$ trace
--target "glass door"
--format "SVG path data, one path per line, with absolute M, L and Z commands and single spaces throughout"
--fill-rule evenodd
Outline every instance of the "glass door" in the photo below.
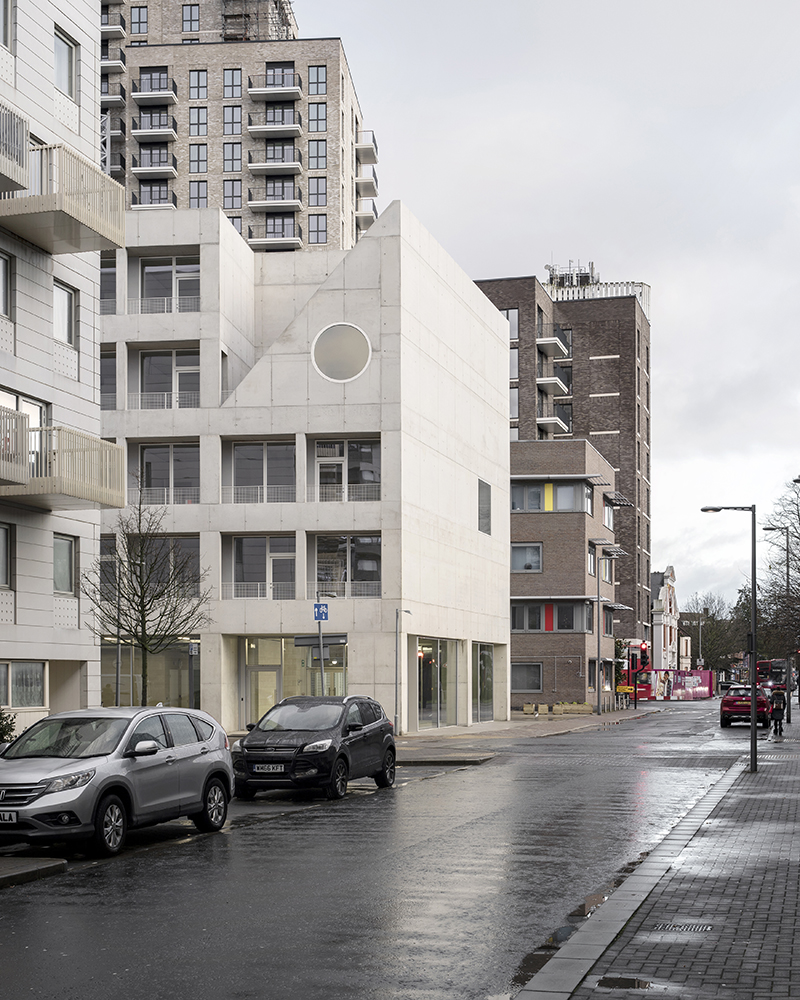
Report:
M 247 716 L 247 721 L 256 722 L 272 707 L 281 699 L 280 682 L 280 667 L 259 667 L 247 668 L 247 691 L 248 695 Z

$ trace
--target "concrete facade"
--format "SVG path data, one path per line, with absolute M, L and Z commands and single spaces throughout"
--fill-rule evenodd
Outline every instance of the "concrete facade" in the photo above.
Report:
M 675 584 L 675 573 L 672 566 L 668 566 L 665 571 L 651 573 L 651 589 L 653 594 L 652 609 L 652 640 L 650 656 L 652 670 L 673 670 L 684 669 L 682 662 L 684 658 L 682 652 L 679 660 L 679 614 Z
M 180 494 L 169 485 L 147 502 L 166 502 L 170 535 L 198 539 L 199 559 L 213 589 L 212 627 L 198 637 L 201 658 L 193 664 L 198 686 L 189 692 L 185 657 L 159 666 L 162 692 L 175 704 L 199 703 L 232 730 L 252 721 L 278 696 L 319 692 L 319 660 L 313 647 L 294 646 L 296 636 L 315 635 L 314 602 L 329 605 L 325 634 L 346 635 L 346 641 L 325 644 L 325 691 L 371 694 L 395 714 L 395 651 L 399 659 L 399 723 L 402 731 L 509 717 L 509 658 L 507 329 L 502 317 L 405 208 L 395 202 L 354 248 L 307 254 L 253 254 L 218 210 L 128 213 L 127 250 L 117 254 L 116 314 L 103 317 L 103 351 L 108 363 L 103 434 L 126 444 L 130 489 L 153 447 L 197 447 L 196 481 Z M 123 307 L 149 258 L 199 258 L 199 311 L 156 315 L 124 314 Z M 199 356 L 199 394 L 143 396 L 147 357 L 154 351 Z M 257 483 L 242 481 L 243 456 L 253 446 L 265 458 Z M 104 685 L 114 667 L 111 645 L 104 652 Z M 284 465 L 271 468 L 270 445 L 281 449 Z M 130 690 L 136 695 L 136 662 L 130 661 Z

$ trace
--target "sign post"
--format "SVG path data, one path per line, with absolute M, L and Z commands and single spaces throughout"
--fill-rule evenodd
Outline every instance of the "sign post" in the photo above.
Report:
M 324 649 L 323 647 L 322 626 L 323 621 L 328 622 L 328 603 L 314 603 L 314 618 L 318 625 L 318 633 L 321 677 L 321 693 L 324 698 L 325 695 Z

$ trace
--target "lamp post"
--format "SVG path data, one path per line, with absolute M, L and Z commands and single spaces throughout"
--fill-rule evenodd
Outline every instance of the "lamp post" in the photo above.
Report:
M 396 623 L 395 646 L 395 694 L 394 717 L 394 728 L 395 736 L 399 735 L 399 638 L 399 617 L 401 613 L 411 614 L 412 612 L 406 609 L 396 608 Z
M 790 547 L 789 534 L 790 530 L 788 526 L 764 526 L 763 530 L 768 532 L 779 531 L 785 532 L 786 579 L 785 582 L 787 615 L 790 604 Z M 791 669 L 789 656 L 786 660 L 786 699 L 787 703 L 786 714 L 787 725 L 791 723 Z
M 756 589 L 756 504 L 749 506 L 705 506 L 701 508 L 701 512 L 710 513 L 717 513 L 724 510 L 747 511 L 751 512 L 751 629 L 749 646 L 751 702 L 750 711 L 751 721 L 750 748 L 750 772 L 757 772 L 757 682 L 756 659 L 757 594 Z

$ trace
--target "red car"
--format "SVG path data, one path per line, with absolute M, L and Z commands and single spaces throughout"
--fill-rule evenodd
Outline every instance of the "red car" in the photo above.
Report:
M 750 722 L 751 714 L 751 689 L 749 685 L 731 685 L 722 699 L 720 707 L 720 727 L 726 727 L 735 721 Z M 770 708 L 766 692 L 762 687 L 758 687 L 756 707 L 757 711 L 757 720 L 764 728 L 768 728 L 770 724 Z

